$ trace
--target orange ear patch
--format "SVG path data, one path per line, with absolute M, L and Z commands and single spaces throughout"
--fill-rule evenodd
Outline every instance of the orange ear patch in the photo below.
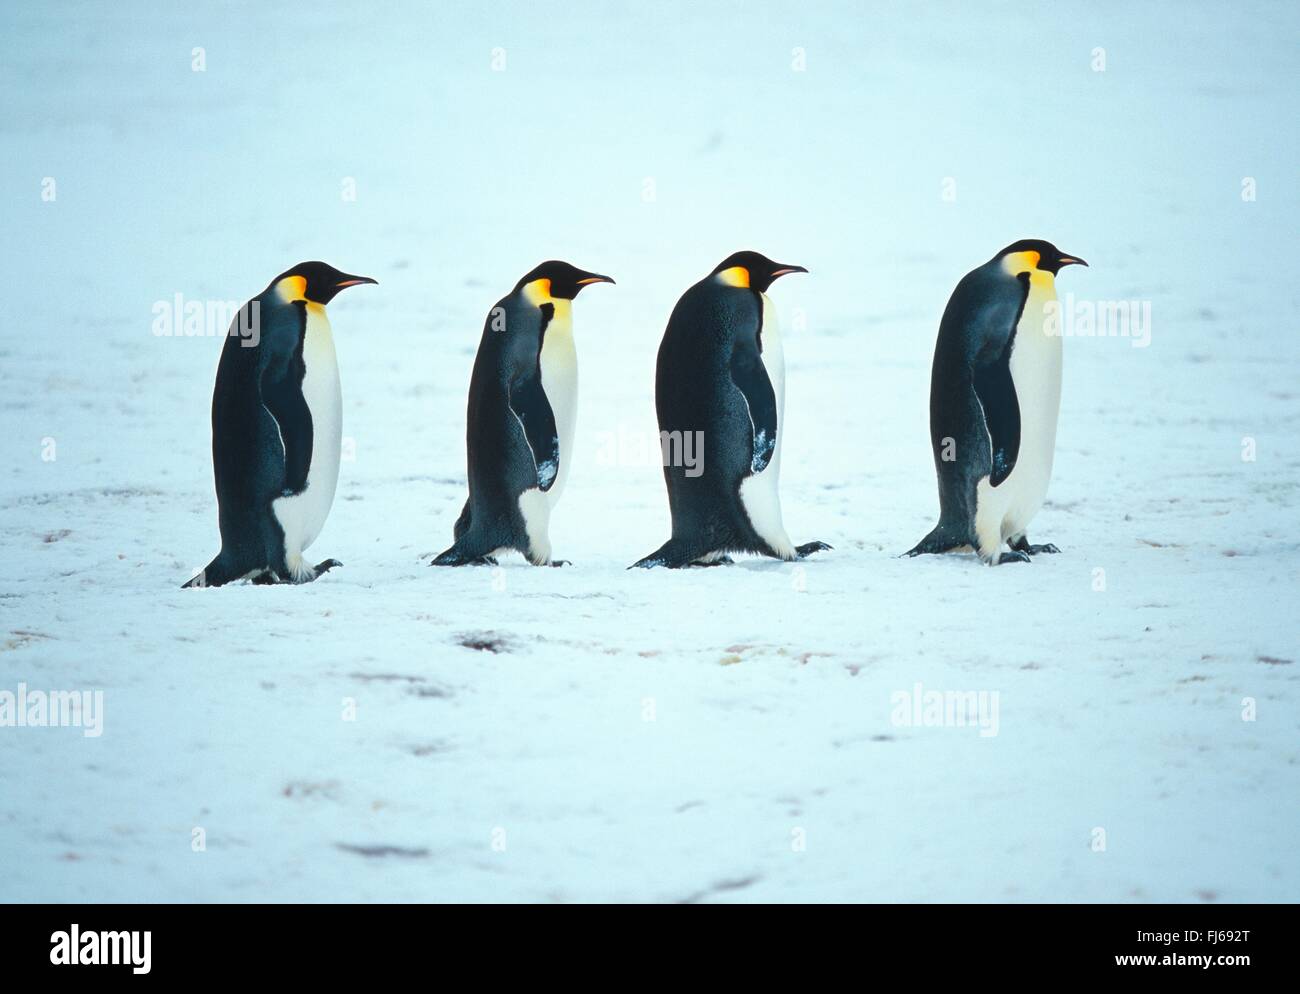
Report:
M 307 285 L 307 281 L 305 277 L 294 275 L 283 278 L 277 283 L 276 288 L 278 293 L 287 301 L 305 300 L 305 293 Z
M 1034 273 L 1037 269 L 1041 256 L 1039 252 L 1031 250 L 1010 253 L 1003 259 L 1003 268 L 1012 275 L 1018 275 L 1025 272 Z
M 524 292 L 526 299 L 536 306 L 552 301 L 551 291 L 552 283 L 549 278 L 541 278 L 532 281 L 525 285 Z
M 718 278 L 724 283 L 731 286 L 748 288 L 751 285 L 750 280 L 750 273 L 748 269 L 742 266 L 734 266 L 722 271 L 718 273 Z

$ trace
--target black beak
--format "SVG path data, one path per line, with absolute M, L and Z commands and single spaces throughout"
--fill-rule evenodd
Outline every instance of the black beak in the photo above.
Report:
M 1088 263 L 1081 258 L 1063 255 L 1058 258 L 1058 266 L 1063 267 L 1068 265 L 1077 264 L 1088 268 Z
M 774 280 L 778 277 L 793 273 L 809 273 L 805 267 L 794 265 L 785 265 L 783 264 L 776 267 L 771 274 L 771 279 Z
M 368 277 L 360 276 L 356 276 L 344 274 L 341 280 L 335 284 L 335 291 L 358 285 L 367 284 L 377 285 L 377 280 Z
M 591 273 L 583 271 L 581 275 L 574 281 L 572 292 L 572 296 L 576 296 L 585 287 L 593 284 L 602 283 L 614 284 L 616 282 L 612 278 L 601 274 Z

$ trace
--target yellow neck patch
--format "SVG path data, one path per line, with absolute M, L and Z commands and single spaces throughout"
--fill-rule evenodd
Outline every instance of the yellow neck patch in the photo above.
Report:
M 735 266 L 722 271 L 717 274 L 718 280 L 727 285 L 746 288 L 750 287 L 750 273 L 744 266 Z
M 525 299 L 535 306 L 539 307 L 545 304 L 551 305 L 553 309 L 551 324 L 548 328 L 548 334 L 561 331 L 568 327 L 571 320 L 572 308 L 572 299 L 556 298 L 551 295 L 551 280 L 543 278 L 528 283 L 523 288 Z
M 562 328 L 568 327 L 571 321 L 572 309 L 572 301 L 568 299 L 558 298 L 554 298 L 551 302 L 554 309 L 552 320 L 552 325 Z
M 1008 254 L 1003 260 L 1002 267 L 1007 273 L 1013 276 L 1018 276 L 1023 273 L 1029 273 L 1031 280 L 1031 286 L 1040 290 L 1054 289 L 1054 277 L 1052 273 L 1037 268 L 1041 257 L 1040 252 L 1030 250 Z

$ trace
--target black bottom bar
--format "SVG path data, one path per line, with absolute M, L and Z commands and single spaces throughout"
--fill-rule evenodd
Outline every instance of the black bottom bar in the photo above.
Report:
M 706 958 L 737 975 L 802 965 L 823 977 L 828 966 L 849 966 L 860 979 L 905 973 L 927 981 L 945 979 L 1127 976 L 1180 983 L 1200 977 L 1230 982 L 1278 975 L 1293 958 L 1289 938 L 1294 906 L 950 906 L 857 906 L 694 910 L 676 914 L 642 908 L 541 910 L 497 907 L 310 905 L 0 905 L 0 943 L 6 979 L 130 983 L 263 979 L 320 980 L 371 979 L 408 967 L 448 981 L 468 969 L 483 981 L 501 980 L 503 970 L 521 969 L 537 980 L 581 975 L 609 957 L 626 958 L 638 973 L 680 977 L 687 959 Z

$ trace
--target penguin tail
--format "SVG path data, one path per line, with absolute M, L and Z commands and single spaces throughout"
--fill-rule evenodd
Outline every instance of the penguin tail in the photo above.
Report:
M 458 540 L 453 546 L 440 554 L 430 561 L 429 566 L 456 567 L 470 565 L 496 565 L 496 560 L 486 551 L 477 551 L 464 542 Z
M 470 499 L 468 497 L 462 511 L 453 528 L 454 539 L 458 541 L 469 531 L 472 523 L 472 508 Z
M 942 554 L 969 544 L 969 540 L 958 536 L 941 523 L 937 526 L 910 550 L 903 555 L 907 557 L 914 557 L 924 554 Z
M 676 569 L 687 567 L 706 553 L 692 548 L 680 539 L 672 538 L 657 550 L 628 567 L 628 569 L 639 568 L 647 569 L 661 567 Z
M 221 586 L 248 573 L 247 569 L 241 570 L 233 569 L 223 552 L 217 556 L 209 565 L 183 585 L 181 589 L 185 589 Z

